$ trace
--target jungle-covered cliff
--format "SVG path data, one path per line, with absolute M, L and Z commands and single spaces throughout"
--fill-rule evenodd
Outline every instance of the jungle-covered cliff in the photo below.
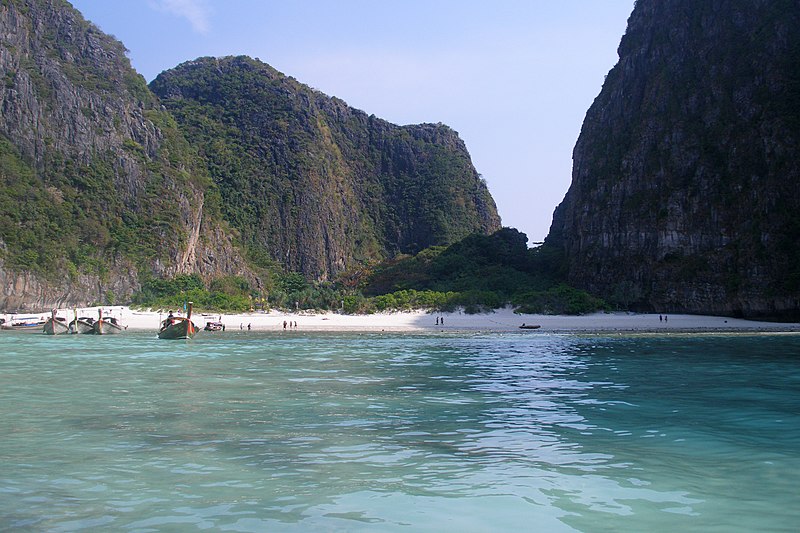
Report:
M 343 102 L 314 90 L 259 61 L 245 57 L 199 58 L 159 75 L 149 86 L 178 122 L 192 144 L 208 159 L 210 173 L 223 199 L 223 217 L 241 233 L 243 242 L 252 250 L 262 250 L 291 269 L 317 279 L 327 279 L 347 268 L 403 253 L 414 253 L 436 244 L 451 243 L 473 233 L 488 233 L 501 227 L 493 200 L 474 168 L 463 141 L 448 126 L 428 124 L 399 127 L 348 106 Z
M 206 279 L 238 275 L 257 287 L 265 264 L 323 278 L 368 262 L 433 244 L 446 244 L 473 231 L 487 232 L 500 228 L 495 206 L 457 134 L 446 127 L 428 125 L 397 127 L 357 111 L 247 58 L 191 61 L 153 83 L 165 97 L 163 104 L 129 63 L 124 45 L 96 28 L 63 0 L 1 0 L 0 5 L 0 304 L 1 310 L 123 302 L 148 279 L 195 273 Z M 219 66 L 222 83 L 215 85 L 210 65 Z
M 640 310 L 726 314 L 750 317 L 797 318 L 800 314 L 800 122 L 800 3 L 794 0 L 638 0 L 618 50 L 620 60 L 607 76 L 601 92 L 588 111 L 575 149 L 572 184 L 563 202 L 557 207 L 547 243 L 564 249 L 571 283 L 622 305 Z

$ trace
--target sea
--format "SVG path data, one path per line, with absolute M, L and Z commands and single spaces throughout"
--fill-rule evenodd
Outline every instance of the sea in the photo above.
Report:
M 0 334 L 0 531 L 30 531 L 457 532 L 800 532 L 800 336 L 793 334 L 552 334 L 540 332 L 488 333 L 314 333 L 299 331 L 202 333 L 188 341 L 157 340 L 155 333 L 129 332 L 114 336 L 49 336 L 11 332 Z

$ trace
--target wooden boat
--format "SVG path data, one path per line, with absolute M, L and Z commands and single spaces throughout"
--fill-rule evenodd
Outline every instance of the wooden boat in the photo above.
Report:
M 94 321 L 93 326 L 93 330 L 94 334 L 99 335 L 117 334 L 125 330 L 115 317 L 103 317 L 102 313 L 102 309 L 98 309 L 98 320 Z
M 192 307 L 192 302 L 188 302 L 188 308 L 187 317 L 177 317 L 171 316 L 162 322 L 160 330 L 158 334 L 158 339 L 187 339 L 191 338 L 197 333 L 198 329 L 196 325 L 191 321 Z
M 542 326 L 538 325 L 528 325 L 524 323 L 520 326 L 518 327 L 521 329 L 526 329 L 531 330 L 538 329 Z
M 94 323 L 94 319 L 90 317 L 78 317 L 70 323 L 71 332 L 74 334 L 94 334 L 93 323 Z
M 93 325 L 94 319 L 90 317 L 78 317 L 77 308 L 74 311 L 74 318 L 69 325 L 70 329 L 70 333 L 75 334 L 94 334 Z
M 49 335 L 57 335 L 69 333 L 69 326 L 65 319 L 56 316 L 56 310 L 53 310 L 50 318 L 46 320 L 42 329 L 43 333 Z

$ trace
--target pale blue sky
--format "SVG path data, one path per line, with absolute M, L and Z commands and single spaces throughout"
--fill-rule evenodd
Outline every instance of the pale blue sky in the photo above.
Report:
M 125 43 L 133 66 L 149 81 L 162 71 L 201 56 L 246 55 L 257 58 L 300 81 L 364 111 L 398 124 L 442 122 L 459 132 L 498 205 L 503 224 L 526 232 L 531 242 L 543 240 L 549 229 L 553 211 L 570 186 L 572 153 L 586 111 L 600 90 L 605 75 L 617 61 L 616 51 L 635 0 L 405 0 L 401 1 L 355 0 L 71 0 L 87 19 Z

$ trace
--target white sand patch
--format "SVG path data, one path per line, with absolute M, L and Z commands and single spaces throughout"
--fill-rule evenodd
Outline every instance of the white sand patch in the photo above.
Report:
M 619 313 L 597 313 L 583 316 L 517 315 L 508 307 L 491 313 L 472 315 L 461 312 L 445 313 L 432 313 L 424 311 L 381 313 L 366 315 L 344 315 L 332 312 L 318 313 L 305 312 L 287 313 L 276 311 L 225 315 L 194 312 L 192 319 L 198 327 L 203 328 L 207 322 L 222 320 L 227 331 L 240 330 L 265 331 L 281 331 L 285 328 L 301 331 L 520 331 L 519 326 L 525 324 L 541 326 L 533 332 L 694 332 L 733 331 L 800 332 L 800 323 L 778 323 L 699 315 L 670 315 Z M 116 317 L 130 330 L 157 331 L 160 321 L 167 317 L 165 312 L 142 311 L 122 306 L 103 306 L 103 315 Z M 98 317 L 98 307 L 76 309 L 79 316 Z M 11 315 L 0 315 L 8 321 L 20 316 L 49 316 L 48 312 Z M 70 320 L 74 318 L 74 309 L 59 309 L 57 315 Z

